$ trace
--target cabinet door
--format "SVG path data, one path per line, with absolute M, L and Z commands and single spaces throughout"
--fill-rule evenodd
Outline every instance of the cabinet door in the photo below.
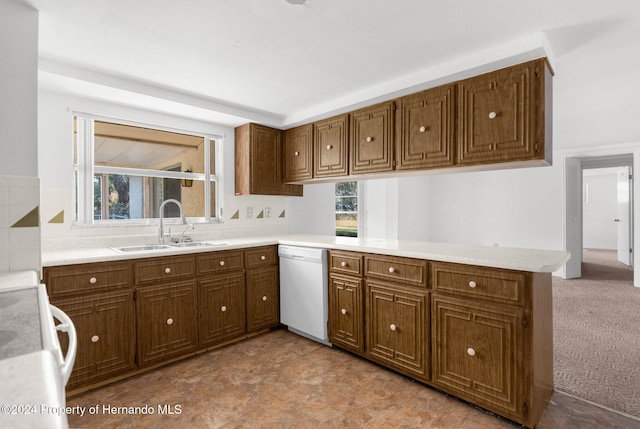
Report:
M 90 296 L 57 300 L 52 303 L 69 315 L 74 323 L 77 333 L 77 353 L 73 370 L 68 385 L 71 388 L 123 373 L 134 368 L 135 346 L 135 325 L 133 313 L 134 309 L 132 289 L 117 292 L 96 294 Z M 61 342 L 63 349 L 67 348 L 67 335 L 62 335 Z
M 246 271 L 247 292 L 247 331 L 249 332 L 278 325 L 279 321 L 279 287 L 278 268 L 274 266 L 270 268 L 256 269 Z
M 364 324 L 363 301 L 363 280 L 359 278 L 343 276 L 331 274 L 330 279 L 328 303 L 329 307 L 329 339 L 331 343 L 343 348 L 362 353 L 364 352 L 364 337 L 363 328 Z
M 376 105 L 350 113 L 350 174 L 381 172 L 393 170 L 393 141 L 394 129 L 393 122 L 394 102 L 389 102 Z
M 339 116 L 316 122 L 314 125 L 314 178 L 328 177 L 347 176 L 348 172 L 348 114 Z
M 302 185 L 284 184 L 282 180 L 282 132 L 279 130 L 255 124 L 246 124 L 235 129 L 235 194 L 294 195 L 302 196 L 303 191 Z
M 280 131 L 274 129 L 253 124 L 251 124 L 251 161 L 250 159 L 251 171 L 250 188 L 252 194 L 279 194 L 281 190 L 281 148 L 282 140 Z
M 395 368 L 408 375 L 425 380 L 429 379 L 429 309 L 428 292 L 417 289 L 403 288 L 388 284 L 368 280 L 366 305 L 367 313 L 366 321 L 367 331 L 367 355 L 373 359 Z
M 409 169 L 421 169 L 454 165 L 455 159 L 454 155 L 455 141 L 454 137 L 455 101 L 455 85 L 448 85 L 425 91 L 399 99 L 396 113 L 397 117 L 396 168 L 400 170 Z
M 544 158 L 544 142 L 536 140 L 537 128 L 545 126 L 538 123 L 541 118 L 537 113 L 536 106 L 544 106 L 544 92 L 538 91 L 545 70 L 533 70 L 544 64 L 538 61 L 516 66 L 482 75 L 459 82 L 459 102 L 458 155 L 460 164 L 472 164 L 524 160 L 540 158 Z
M 313 176 L 313 123 L 285 131 L 284 142 L 283 160 L 284 164 L 284 182 L 290 182 L 311 179 Z
M 136 306 L 138 321 L 138 350 L 139 362 L 141 366 L 148 365 L 195 351 L 197 344 L 197 329 L 196 280 L 189 280 L 166 285 L 143 287 L 137 289 L 137 297 Z
M 240 271 L 232 274 L 212 276 L 199 281 L 199 345 L 204 348 L 244 334 L 246 322 L 245 317 L 245 291 L 244 272 Z
M 523 313 L 519 310 L 504 306 L 495 306 L 457 298 L 446 298 L 434 293 L 433 300 L 434 325 L 433 330 L 433 381 L 436 386 L 455 395 L 516 420 L 523 413 L 522 388 L 524 380 L 523 357 Z

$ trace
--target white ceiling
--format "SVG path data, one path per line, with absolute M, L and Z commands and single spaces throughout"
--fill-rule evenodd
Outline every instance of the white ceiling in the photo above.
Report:
M 298 7 L 281 0 L 22 0 L 40 11 L 40 84 L 43 89 L 68 92 L 234 126 L 249 120 L 286 128 L 298 123 L 437 84 L 546 53 L 551 56 L 555 71 L 555 125 L 566 126 L 573 139 L 577 124 L 598 112 L 611 121 L 640 121 L 632 117 L 612 118 L 611 104 L 621 112 L 629 112 L 628 105 L 637 104 L 640 61 L 640 0 L 308 0 Z M 624 125 L 618 138 L 639 138 L 637 126 Z M 592 133 L 584 132 L 584 138 L 594 138 Z

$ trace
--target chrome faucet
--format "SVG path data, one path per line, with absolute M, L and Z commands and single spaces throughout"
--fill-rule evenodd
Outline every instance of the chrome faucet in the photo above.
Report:
M 181 203 L 175 199 L 167 199 L 160 204 L 159 211 L 159 215 L 160 219 L 159 224 L 159 229 L 158 236 L 160 244 L 164 244 L 165 237 L 163 223 L 164 213 L 164 209 L 165 205 L 169 203 L 173 203 L 177 205 L 180 211 L 180 216 L 182 220 L 182 225 L 187 225 L 187 223 Z

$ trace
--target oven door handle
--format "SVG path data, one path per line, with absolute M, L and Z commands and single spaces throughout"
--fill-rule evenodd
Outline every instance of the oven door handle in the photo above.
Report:
M 72 321 L 68 315 L 58 308 L 50 304 L 51 314 L 62 323 L 56 325 L 56 331 L 65 332 L 69 338 L 67 351 L 61 370 L 63 385 L 66 386 L 71 374 L 75 361 L 77 350 L 77 336 L 75 327 Z

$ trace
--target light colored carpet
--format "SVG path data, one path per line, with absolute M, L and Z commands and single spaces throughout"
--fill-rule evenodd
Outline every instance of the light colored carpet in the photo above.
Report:
M 553 277 L 554 357 L 555 389 L 571 394 L 631 415 L 640 417 L 640 288 L 633 287 L 633 269 L 617 262 L 615 251 L 606 251 L 585 249 L 583 258 L 582 279 L 566 280 Z

